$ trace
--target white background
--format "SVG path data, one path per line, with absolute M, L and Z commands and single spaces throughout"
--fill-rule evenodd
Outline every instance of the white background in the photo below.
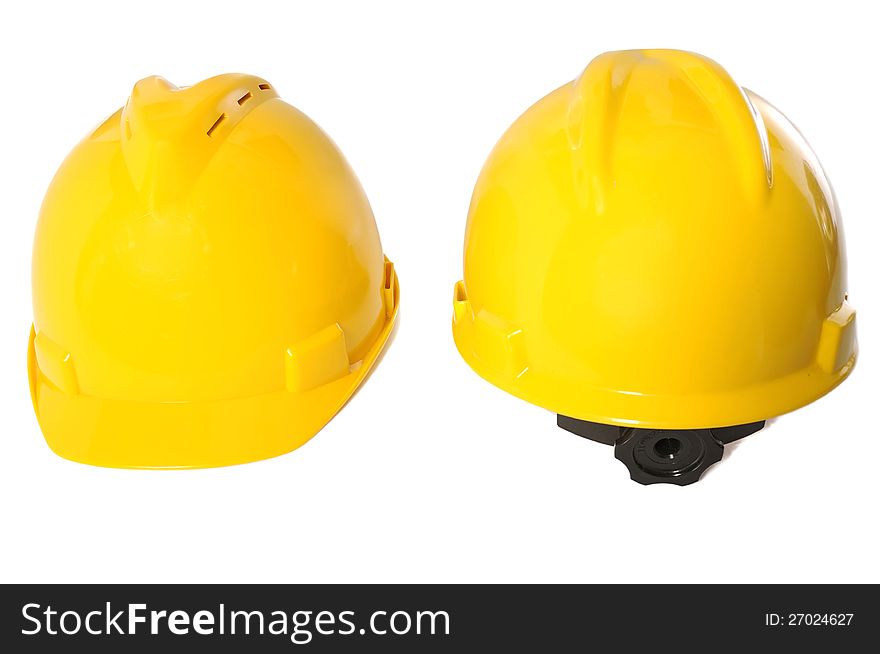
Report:
M 335 582 L 576 581 L 880 582 L 877 475 L 880 470 L 878 380 L 878 92 L 877 19 L 868 3 L 672 2 L 397 3 L 150 2 L 15 3 L 5 8 L 0 26 L 2 257 L 0 513 L 0 581 Z M 605 50 L 668 46 L 699 51 L 721 62 L 741 84 L 763 95 L 789 115 L 815 147 L 837 191 L 849 242 L 850 300 L 858 310 L 862 356 L 851 378 L 825 399 L 781 419 L 728 451 L 724 462 L 691 487 L 636 485 L 608 448 L 558 430 L 552 414 L 515 399 L 478 378 L 457 355 L 450 332 L 452 287 L 461 274 L 461 250 L 469 196 L 486 155 L 502 132 L 530 103 L 578 74 L 591 58 Z M 43 193 L 62 158 L 88 130 L 123 104 L 135 80 L 157 73 L 182 86 L 229 70 L 259 74 L 330 133 L 357 172 L 373 204 L 386 252 L 395 261 L 402 287 L 402 321 L 396 338 L 375 374 L 342 412 L 304 448 L 274 460 L 224 469 L 178 472 L 108 470 L 70 463 L 52 454 L 41 437 L 27 391 L 26 347 L 31 318 L 29 275 L 32 236 Z

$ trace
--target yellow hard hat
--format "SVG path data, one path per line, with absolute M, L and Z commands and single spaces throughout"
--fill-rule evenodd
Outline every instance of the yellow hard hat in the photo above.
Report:
M 230 73 L 179 89 L 158 76 L 138 81 L 127 103 L 77 146 L 61 166 L 47 193 L 36 229 L 32 268 L 34 321 L 28 353 L 32 400 L 46 441 L 62 457 L 95 465 L 138 468 L 186 468 L 236 464 L 279 455 L 299 447 L 326 424 L 364 380 L 390 336 L 398 308 L 398 286 L 392 264 L 384 258 L 373 214 L 358 180 L 331 140 L 306 116 L 281 100 L 271 84 L 257 77 Z
M 503 390 L 559 414 L 560 427 L 613 445 L 637 482 L 691 483 L 719 457 L 724 443 L 762 428 L 764 419 L 794 410 L 824 395 L 849 376 L 856 358 L 855 312 L 847 302 L 844 242 L 836 199 L 816 157 L 794 126 L 765 100 L 739 87 L 717 63 L 693 53 L 669 50 L 609 52 L 593 60 L 579 78 L 544 97 L 513 124 L 493 150 L 477 182 L 468 217 L 464 255 L 464 279 L 455 286 L 453 332 L 460 354 L 477 373 Z

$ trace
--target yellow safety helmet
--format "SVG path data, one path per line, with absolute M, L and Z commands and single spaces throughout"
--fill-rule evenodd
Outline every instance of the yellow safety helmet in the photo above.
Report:
M 476 185 L 468 217 L 464 255 L 464 279 L 455 286 L 453 332 L 460 354 L 477 373 L 503 390 L 557 413 L 560 427 L 612 445 L 637 482 L 690 483 L 721 456 L 723 444 L 762 428 L 764 419 L 795 410 L 830 391 L 850 374 L 856 358 L 855 312 L 847 302 L 844 242 L 836 200 L 817 158 L 792 124 L 765 100 L 739 87 L 719 64 L 696 54 L 671 50 L 609 52 L 593 60 L 579 78 L 544 97 L 513 124 L 493 150 Z
M 32 268 L 34 320 L 29 349 L 30 384 L 35 411 L 50 448 L 67 459 L 103 466 L 138 468 L 183 468 L 231 465 L 275 456 L 297 448 L 322 428 L 362 383 L 389 338 L 398 309 L 398 286 L 392 264 L 384 258 L 373 214 L 357 178 L 331 140 L 306 116 L 281 100 L 272 86 L 259 77 L 229 73 L 179 89 L 158 76 L 138 81 L 127 103 L 77 146 L 61 166 L 47 193 L 36 229 Z

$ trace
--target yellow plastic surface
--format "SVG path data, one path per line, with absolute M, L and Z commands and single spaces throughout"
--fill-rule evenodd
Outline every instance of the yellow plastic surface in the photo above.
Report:
M 746 423 L 780 415 L 815 400 L 840 383 L 852 370 L 856 356 L 855 313 L 847 303 L 844 244 L 837 204 L 821 166 L 802 136 L 781 113 L 755 94 L 742 90 L 719 65 L 702 56 L 678 50 L 610 52 L 595 59 L 578 79 L 543 98 L 514 123 L 493 150 L 476 185 L 468 218 L 464 257 L 464 279 L 455 287 L 453 333 L 460 353 L 474 370 L 497 386 L 525 400 L 567 416 L 604 423 L 655 428 L 707 428 Z
M 281 100 L 267 81 L 247 75 L 223 75 L 180 89 L 155 76 L 137 83 L 127 104 L 82 141 L 65 160 L 48 190 L 37 225 L 33 257 L 34 326 L 29 351 L 29 371 L 35 410 L 50 448 L 67 459 L 104 466 L 147 468 L 188 468 L 242 463 L 286 453 L 308 440 L 344 405 L 375 363 L 395 323 L 399 294 L 393 266 L 384 258 L 374 217 L 358 180 L 331 140 L 306 116 Z

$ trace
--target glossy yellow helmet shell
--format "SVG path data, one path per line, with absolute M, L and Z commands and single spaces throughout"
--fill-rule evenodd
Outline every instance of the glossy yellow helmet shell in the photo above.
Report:
M 791 411 L 827 393 L 851 373 L 856 357 L 855 312 L 847 303 L 844 244 L 837 204 L 824 171 L 803 137 L 779 111 L 757 95 L 741 89 L 717 63 L 696 54 L 667 50 L 611 52 L 595 59 L 577 80 L 554 91 L 526 111 L 506 132 L 491 154 L 476 185 L 467 222 L 463 280 L 455 287 L 453 332 L 460 353 L 474 370 L 501 389 L 562 415 L 612 425 L 664 429 L 694 429 L 750 423 Z
M 259 77 L 231 74 L 209 79 L 189 88 L 177 88 L 158 76 L 139 81 L 126 105 L 74 148 L 49 187 L 37 225 L 33 256 L 33 325 L 29 355 L 30 383 L 35 410 L 49 446 L 64 458 L 103 466 L 158 468 L 217 466 L 251 461 L 289 452 L 313 436 L 345 403 L 365 377 L 389 337 L 398 307 L 398 287 L 392 265 L 384 258 L 374 218 L 360 184 L 335 145 L 308 117 L 280 99 L 272 86 Z

